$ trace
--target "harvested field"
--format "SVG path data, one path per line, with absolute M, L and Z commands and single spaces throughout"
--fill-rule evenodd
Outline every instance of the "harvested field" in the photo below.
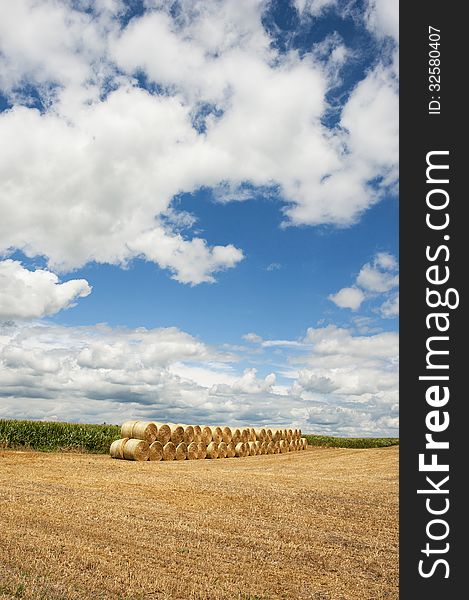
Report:
M 19 598 L 38 600 L 124 599 L 219 600 L 360 600 L 398 599 L 397 474 L 398 447 L 374 449 L 310 448 L 303 452 L 224 460 L 137 462 L 113 460 L 108 456 L 84 454 L 47 454 L 6 450 L 0 452 L 0 599 Z

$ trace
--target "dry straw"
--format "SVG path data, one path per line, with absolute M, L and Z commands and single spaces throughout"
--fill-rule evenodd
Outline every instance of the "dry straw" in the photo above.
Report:
M 193 442 L 194 440 L 194 429 L 192 425 L 181 425 L 183 428 L 183 440 L 187 445 Z
M 264 431 L 266 431 L 266 438 L 264 441 L 268 442 L 267 443 L 273 440 L 273 433 L 271 429 L 269 428 L 268 428 Z
M 195 460 L 199 458 L 198 449 L 198 444 L 194 442 L 191 442 L 187 447 L 187 456 L 188 460 Z
M 171 437 L 171 432 L 170 428 L 168 424 L 164 423 L 155 422 L 156 427 L 157 425 L 158 431 L 157 436 L 157 440 L 164 446 L 170 441 Z
M 232 433 L 232 440 L 230 440 L 234 443 L 235 447 L 241 440 L 241 430 L 238 428 L 233 428 L 231 429 Z
M 203 426 L 202 429 L 202 443 L 204 443 L 207 447 L 209 444 L 212 440 L 212 431 L 210 427 L 208 426 Z
M 247 452 L 246 449 L 246 444 L 243 442 L 239 442 L 235 447 L 235 455 L 238 457 L 245 457 Z
M 294 440 L 292 440 L 289 444 L 289 451 L 296 451 L 297 449 L 296 445 L 296 441 Z
M 218 448 L 218 458 L 227 458 L 227 452 L 228 454 L 227 448 L 227 444 L 223 441 L 219 443 Z
M 248 441 L 249 452 L 250 456 L 256 456 L 258 453 L 257 448 L 256 441 L 250 441 L 249 443 Z
M 256 442 L 254 442 L 256 446 L 257 455 L 261 455 L 262 453 L 262 443 L 260 440 L 256 440 Z
M 171 431 L 171 442 L 173 442 L 176 446 L 180 444 L 180 443 L 184 441 L 184 429 L 182 425 L 178 424 L 168 423 L 169 426 Z
M 111 444 L 110 449 L 110 456 L 113 458 L 119 459 L 123 459 L 124 457 L 124 453 L 123 451 L 125 443 L 127 442 L 129 438 L 124 438 L 116 440 Z
M 175 459 L 178 460 L 186 460 L 187 456 L 187 444 L 184 442 L 182 442 L 177 445 L 176 450 L 176 454 Z
M 133 439 L 139 439 L 147 441 L 150 444 L 157 439 L 157 427 L 155 423 L 144 421 L 126 421 L 121 428 L 121 437 L 123 438 L 127 437 Z
M 221 427 L 215 426 L 217 427 L 212 427 L 212 441 L 218 444 L 222 441 L 223 441 L 223 432 Z
M 149 460 L 152 461 L 161 461 L 163 457 L 163 445 L 157 440 L 150 445 L 150 451 Z
M 200 426 L 199 425 L 195 425 L 193 426 L 194 432 L 194 437 L 193 441 L 197 444 L 201 442 L 202 440 L 202 430 Z
M 227 444 L 227 458 L 231 458 L 236 457 L 236 445 L 232 440 L 231 442 Z
M 174 443 L 170 441 L 164 445 L 163 450 L 163 460 L 166 461 L 171 461 L 175 459 L 176 455 L 176 447 Z
M 276 453 L 275 446 L 275 442 L 271 441 L 267 443 L 267 454 L 272 454 Z
M 266 440 L 266 430 L 263 428 L 259 428 L 261 429 L 255 429 L 256 441 L 258 441 L 262 442 Z
M 198 459 L 205 459 L 207 454 L 207 447 L 203 442 L 199 442 L 197 445 L 198 455 Z
M 207 457 L 211 459 L 215 459 L 218 458 L 218 443 L 213 441 L 207 446 Z
M 130 439 L 123 445 L 123 450 L 124 458 L 128 460 L 142 461 L 146 461 L 149 459 L 150 451 L 148 442 L 144 440 L 136 439 Z
M 249 428 L 243 428 L 241 431 L 241 442 L 246 443 L 250 442 L 249 441 L 250 432 Z
M 264 455 L 267 454 L 267 447 L 269 442 L 265 441 L 261 443 L 261 449 L 260 454 Z
M 256 432 L 254 428 L 249 428 L 249 441 L 253 442 L 256 441 Z
M 232 440 L 232 432 L 230 427 L 226 426 L 222 428 L 222 441 L 227 444 L 231 442 Z

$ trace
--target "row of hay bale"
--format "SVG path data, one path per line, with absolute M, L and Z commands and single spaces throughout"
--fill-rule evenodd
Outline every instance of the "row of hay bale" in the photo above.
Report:
M 198 426 L 140 421 L 126 421 L 121 428 L 121 438 L 111 443 L 110 454 L 112 458 L 143 461 L 149 460 L 157 461 L 229 458 L 281 453 L 307 449 L 307 440 L 301 437 L 301 429 L 241 428 Z

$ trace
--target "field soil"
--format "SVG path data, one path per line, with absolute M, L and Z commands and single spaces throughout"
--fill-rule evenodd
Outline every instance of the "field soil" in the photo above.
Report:
M 98 599 L 107 600 L 236 600 L 359 600 L 398 599 L 398 447 L 375 449 L 311 448 L 304 452 L 233 459 L 155 463 L 138 463 L 114 460 L 102 455 L 0 451 L 0 599 L 15 598 L 50 600 Z

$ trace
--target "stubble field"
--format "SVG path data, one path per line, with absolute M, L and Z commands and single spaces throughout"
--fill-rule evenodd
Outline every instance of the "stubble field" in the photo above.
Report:
M 362 600 L 397 599 L 398 557 L 398 446 L 374 449 L 311 448 L 304 452 L 222 460 L 146 463 L 118 461 L 102 455 L 0 451 L 0 599 L 19 598 L 35 600 L 146 600 L 275 600 Z

